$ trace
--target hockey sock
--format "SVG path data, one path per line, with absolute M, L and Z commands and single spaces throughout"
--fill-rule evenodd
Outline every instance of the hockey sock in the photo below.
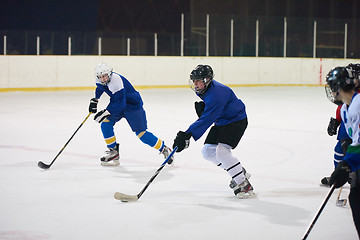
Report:
M 219 162 L 221 162 L 222 166 L 228 173 L 237 184 L 241 184 L 245 179 L 245 175 L 244 175 L 242 166 L 238 159 L 233 156 L 232 155 L 231 150 L 231 146 L 230 146 L 226 144 L 219 143 L 217 146 L 216 151 L 216 157 Z
M 215 144 L 205 144 L 202 149 L 202 154 L 204 158 L 205 159 L 211 162 L 220 167 L 223 167 L 220 165 L 222 165 L 220 161 L 216 158 L 216 151 L 217 145 Z
M 108 148 L 115 148 L 116 144 L 116 138 L 114 134 L 114 126 L 115 122 L 111 121 L 107 122 L 102 122 L 101 124 L 101 128 L 103 135 L 104 138 Z
M 336 169 L 338 163 L 339 163 L 343 160 L 344 156 L 341 145 L 340 141 L 339 140 L 334 149 L 334 165 Z
M 155 136 L 155 135 L 148 131 L 144 131 L 140 132 L 136 132 L 136 134 L 142 142 L 160 151 L 161 151 L 164 146 L 164 141 L 163 141 Z

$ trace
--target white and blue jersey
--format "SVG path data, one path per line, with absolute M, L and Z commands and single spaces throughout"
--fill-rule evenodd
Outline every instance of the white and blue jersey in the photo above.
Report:
M 346 131 L 349 136 L 352 140 L 352 144 L 348 148 L 344 159 L 350 166 L 352 171 L 356 171 L 356 170 L 360 169 L 360 112 L 360 94 L 355 93 L 349 106 L 343 104 L 341 111 L 341 118 L 344 123 Z
M 127 120 L 132 130 L 142 142 L 162 152 L 164 145 L 164 141 L 163 141 L 147 130 L 147 123 L 145 110 L 143 108 L 143 102 L 139 92 L 137 92 L 129 81 L 124 77 L 117 73 L 111 73 L 109 84 L 105 85 L 101 84 L 100 80 L 96 77 L 96 83 L 95 98 L 99 99 L 105 91 L 109 95 L 110 101 L 106 109 L 112 114 L 101 123 L 101 127 L 104 138 L 108 148 L 114 148 L 116 145 L 116 138 L 114 132 L 114 124 L 123 118 Z
M 214 80 L 213 79 L 206 92 L 202 95 L 197 94 L 205 103 L 205 108 L 200 118 L 192 124 L 190 126 L 186 132 L 191 132 L 193 137 L 195 141 L 199 139 L 212 124 L 214 124 L 217 126 L 221 126 L 241 120 L 247 117 L 244 103 L 236 96 L 232 89 Z
M 95 98 L 99 99 L 105 91 L 110 97 L 110 101 L 106 109 L 110 112 L 111 116 L 108 118 L 109 120 L 118 121 L 125 116 L 126 112 L 134 111 L 143 109 L 143 102 L 140 95 L 126 78 L 116 73 L 112 73 L 110 77 L 110 82 L 106 85 L 102 85 L 99 79 L 96 77 L 96 85 L 97 87 L 95 93 Z

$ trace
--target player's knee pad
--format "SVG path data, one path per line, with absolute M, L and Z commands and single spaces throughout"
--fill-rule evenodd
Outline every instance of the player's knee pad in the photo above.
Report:
M 202 151 L 201 149 L 202 155 L 204 159 L 212 161 L 214 159 L 216 159 L 216 145 L 214 144 L 205 144 L 202 149 Z
M 203 158 L 211 162 L 220 167 L 222 167 L 221 164 L 222 166 L 221 162 L 218 161 L 216 157 L 216 151 L 217 145 L 215 144 L 205 144 L 202 149 L 202 154 Z
M 232 157 L 231 150 L 231 146 L 226 144 L 220 143 L 217 145 L 216 152 L 216 156 L 218 159 L 222 159 Z

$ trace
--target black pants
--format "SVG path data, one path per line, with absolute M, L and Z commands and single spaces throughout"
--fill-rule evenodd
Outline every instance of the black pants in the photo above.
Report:
M 228 124 L 221 126 L 213 126 L 210 130 L 206 138 L 205 143 L 206 144 L 215 144 L 222 143 L 230 145 L 233 149 L 237 146 L 245 131 L 247 127 L 248 123 L 247 118 L 246 118 L 239 121 Z
M 350 175 L 352 176 L 351 187 L 349 197 L 349 201 L 352 212 L 353 220 L 360 240 L 360 170 L 357 170 Z

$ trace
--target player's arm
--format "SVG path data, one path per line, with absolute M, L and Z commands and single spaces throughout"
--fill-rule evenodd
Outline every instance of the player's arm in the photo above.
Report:
M 89 112 L 94 113 L 98 112 L 97 111 L 97 107 L 98 101 L 102 94 L 103 94 L 104 90 L 102 86 L 98 86 L 98 83 L 95 91 L 95 98 L 90 99 L 89 110 Z

